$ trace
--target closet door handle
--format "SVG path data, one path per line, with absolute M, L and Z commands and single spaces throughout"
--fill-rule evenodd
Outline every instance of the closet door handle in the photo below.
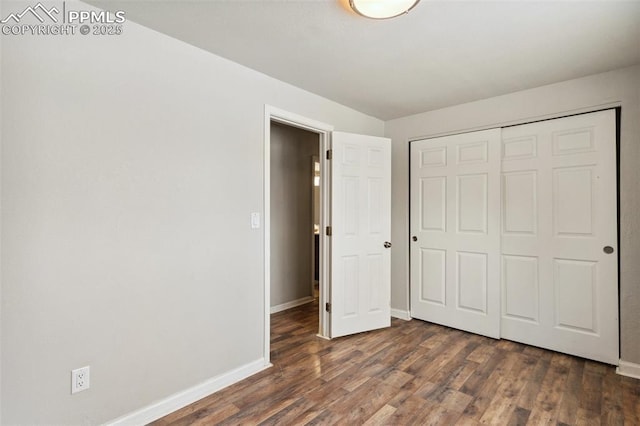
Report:
M 414 242 L 417 242 L 418 240 L 417 236 L 413 236 L 412 239 Z
M 609 246 L 605 246 L 603 249 L 604 253 L 609 254 L 613 253 L 614 251 L 613 247 Z
M 386 248 L 390 248 L 392 245 L 392 243 L 387 241 L 384 243 L 384 247 Z

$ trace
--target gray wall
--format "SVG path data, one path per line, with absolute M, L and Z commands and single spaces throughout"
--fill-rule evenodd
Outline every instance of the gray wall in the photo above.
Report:
M 271 168 L 270 172 L 271 234 L 271 307 L 311 296 L 313 225 L 312 197 L 313 193 L 312 182 L 312 156 L 319 155 L 319 135 L 307 131 L 276 123 L 271 123 Z
M 1 175 L 2 277 L 2 304 L 1 319 L 3 424 L 99 424 L 134 411 L 212 379 L 263 359 L 265 322 L 264 229 L 250 228 L 250 213 L 263 212 L 265 104 L 333 125 L 338 130 L 382 136 L 385 123 L 128 21 L 121 36 L 3 36 L 1 77 L 2 151 Z M 70 370 L 91 365 L 91 390 L 70 395 Z M 67 1 L 67 7 L 85 11 L 89 5 Z M 2 4 L 19 11 L 31 3 Z
M 386 136 L 393 139 L 392 166 L 392 237 L 395 245 L 392 254 L 392 308 L 404 311 L 409 311 L 409 175 L 408 164 L 410 140 L 452 133 L 456 133 L 519 123 L 619 105 L 622 107 L 620 168 L 620 225 L 621 229 L 619 253 L 620 258 L 621 344 L 622 360 L 640 364 L 640 267 L 640 192 L 638 188 L 640 181 L 640 86 L 640 65 L 618 70 L 438 110 L 386 122 Z

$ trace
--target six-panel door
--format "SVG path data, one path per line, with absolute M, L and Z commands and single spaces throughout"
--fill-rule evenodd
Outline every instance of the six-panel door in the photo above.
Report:
M 499 235 L 500 193 L 500 128 L 484 131 L 411 142 L 411 212 L 411 313 L 412 317 L 492 337 L 499 337 L 500 301 L 499 282 L 500 278 Z
M 502 188 L 502 310 L 501 335 L 505 338 L 612 364 L 618 364 L 617 194 L 616 172 L 615 111 L 609 110 L 507 128 L 503 129 Z
M 338 132 L 333 132 L 332 137 L 333 156 L 332 160 L 331 187 L 332 194 L 331 219 L 332 228 L 331 245 L 331 338 L 390 326 L 391 186 L 391 139 Z

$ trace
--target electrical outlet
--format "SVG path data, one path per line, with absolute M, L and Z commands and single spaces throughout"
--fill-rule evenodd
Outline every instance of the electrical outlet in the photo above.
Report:
M 72 370 L 71 375 L 72 379 L 71 386 L 71 392 L 72 394 L 89 389 L 90 385 L 90 367 L 86 366 L 78 369 Z

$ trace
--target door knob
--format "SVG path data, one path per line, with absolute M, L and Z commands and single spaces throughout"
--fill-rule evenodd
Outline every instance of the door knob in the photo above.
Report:
M 390 248 L 392 245 L 392 243 L 387 241 L 384 243 L 384 247 L 386 248 Z
M 417 236 L 413 236 L 412 239 L 414 242 L 417 242 L 418 240 Z
M 613 247 L 609 246 L 605 246 L 603 249 L 604 253 L 609 254 L 613 253 L 614 251 Z

